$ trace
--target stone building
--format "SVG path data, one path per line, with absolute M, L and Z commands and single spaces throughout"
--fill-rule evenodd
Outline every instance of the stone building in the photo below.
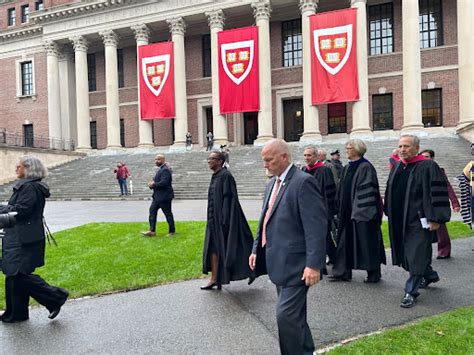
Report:
M 474 49 L 470 42 L 474 29 L 474 0 L 152 0 L 0 0 L 0 127 L 8 131 L 75 140 L 77 149 L 160 146 L 183 147 L 188 129 L 192 134 L 194 143 L 204 146 L 206 132 L 213 131 L 217 143 L 259 144 L 273 136 L 291 141 L 316 142 L 352 136 L 376 139 L 398 135 L 402 131 L 413 131 L 428 135 L 461 134 L 471 139 L 474 128 Z M 309 35 L 309 16 L 316 13 L 348 8 L 357 8 L 357 54 L 360 102 L 311 106 Z M 222 116 L 211 108 L 218 106 L 217 65 L 215 55 L 218 31 L 251 25 L 258 25 L 261 112 Z M 137 46 L 171 40 L 175 43 L 176 119 L 170 120 L 139 121 L 137 93 Z

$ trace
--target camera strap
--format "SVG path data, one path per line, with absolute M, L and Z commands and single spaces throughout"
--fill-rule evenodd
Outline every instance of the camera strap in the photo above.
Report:
M 45 230 L 46 239 L 47 239 L 49 245 L 51 245 L 51 240 L 52 240 L 54 245 L 57 247 L 58 245 L 51 232 L 47 224 L 46 223 L 44 216 L 43 217 L 43 223 Z

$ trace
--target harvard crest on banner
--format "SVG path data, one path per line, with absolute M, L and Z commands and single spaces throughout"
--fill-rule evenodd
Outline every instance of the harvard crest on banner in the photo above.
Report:
M 256 26 L 218 32 L 219 89 L 220 105 L 220 113 L 224 114 L 238 112 L 251 112 L 259 110 L 259 86 L 258 63 L 258 30 Z
M 356 9 L 344 9 L 346 10 L 336 11 L 318 14 L 311 16 L 310 20 L 311 36 L 311 62 L 312 84 L 312 104 L 315 105 L 340 102 L 354 101 L 359 99 L 357 71 L 356 42 Z
M 175 117 L 174 87 L 173 42 L 160 43 L 142 46 L 138 47 L 138 57 L 140 82 L 140 107 L 141 119 L 162 119 Z

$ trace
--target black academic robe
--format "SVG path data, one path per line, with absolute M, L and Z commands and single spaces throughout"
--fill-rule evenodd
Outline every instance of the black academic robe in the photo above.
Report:
M 413 275 L 423 275 L 431 263 L 432 249 L 431 243 L 436 240 L 436 233 L 422 228 L 419 216 L 426 217 L 430 221 L 442 224 L 449 221 L 451 213 L 446 182 L 438 165 L 433 160 L 425 160 L 409 164 L 409 175 L 407 180 L 403 204 L 401 213 L 397 213 L 396 199 L 392 192 L 397 189 L 394 185 L 394 179 L 398 170 L 406 168 L 403 162 L 399 161 L 390 172 L 386 188 L 384 209 L 388 217 L 393 264 L 401 266 Z M 397 216 L 401 216 L 400 221 Z
M 334 276 L 340 276 L 346 271 L 353 269 L 372 271 L 379 269 L 381 263 L 386 263 L 385 254 L 381 230 L 382 207 L 376 170 L 370 162 L 363 158 L 360 160 L 349 164 L 344 167 L 337 196 L 338 214 L 339 218 L 336 258 L 333 270 Z
M 208 209 L 206 231 L 203 252 L 203 273 L 206 274 L 211 271 L 211 254 L 216 253 L 218 261 L 218 267 L 217 284 L 227 284 L 231 281 L 244 279 L 250 276 L 251 271 L 248 264 L 248 260 L 252 250 L 254 239 L 238 199 L 236 184 L 232 175 L 225 167 L 212 176 L 208 194 Z
M 307 167 L 303 167 L 303 171 L 315 177 L 323 196 L 325 206 L 328 213 L 328 220 L 332 220 L 337 211 L 336 210 L 335 200 L 336 194 L 336 185 L 334 179 L 333 174 L 330 168 L 326 166 L 322 166 L 312 170 L 308 170 Z

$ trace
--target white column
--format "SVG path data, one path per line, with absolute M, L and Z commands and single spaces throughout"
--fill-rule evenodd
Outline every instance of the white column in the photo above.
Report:
M 402 127 L 402 131 L 419 131 L 423 130 L 422 117 L 421 90 L 421 63 L 420 46 L 419 23 L 419 8 L 418 1 L 403 1 L 402 6 L 402 19 L 403 73 L 403 112 L 404 122 Z
M 219 91 L 218 68 L 218 32 L 223 31 L 225 15 L 221 9 L 210 11 L 205 13 L 208 18 L 208 23 L 210 28 L 211 42 L 211 69 L 212 91 L 213 132 L 214 138 L 214 145 L 216 146 L 228 144 L 228 133 L 227 120 L 225 116 L 220 114 Z
M 182 17 L 177 17 L 167 20 L 172 37 L 174 52 L 174 73 L 175 95 L 175 114 L 176 116 L 174 121 L 175 135 L 175 139 L 173 149 L 185 150 L 186 135 L 188 128 L 187 100 L 186 83 L 185 56 L 185 49 L 184 38 L 186 27 L 186 23 Z
M 322 138 L 319 128 L 319 112 L 318 107 L 312 105 L 312 91 L 311 68 L 311 44 L 310 21 L 310 16 L 315 14 L 318 6 L 319 0 L 300 0 L 300 8 L 302 16 L 303 57 L 303 99 L 304 121 L 303 127 L 304 131 L 300 141 L 308 143 L 313 142 L 317 143 L 321 142 Z
M 474 2 L 471 0 L 457 0 L 457 8 L 458 62 L 459 97 L 459 120 L 457 128 L 460 129 L 470 124 L 474 123 L 474 51 L 472 42 L 472 38 L 474 29 Z
M 77 125 L 76 114 L 76 104 L 75 81 L 74 54 L 71 48 L 65 46 L 62 49 L 59 59 L 59 83 L 60 91 L 61 119 L 62 137 L 65 139 L 72 139 L 75 143 L 77 140 L 77 133 L 76 129 Z
M 356 25 L 357 61 L 358 78 L 359 100 L 354 102 L 352 106 L 352 117 L 353 121 L 352 130 L 350 134 L 351 138 L 372 138 L 372 131 L 370 127 L 369 112 L 368 75 L 367 34 L 367 23 L 366 6 L 367 0 L 351 0 L 351 7 L 357 9 Z
M 82 36 L 77 36 L 70 39 L 73 43 L 75 54 L 76 93 L 77 131 L 77 139 L 76 150 L 86 150 L 91 149 L 90 140 L 89 92 L 88 79 L 87 53 L 88 45 L 87 40 Z
M 139 70 L 138 71 L 139 66 L 137 62 L 137 83 L 138 113 L 139 141 L 138 147 L 153 147 L 153 135 L 152 130 L 153 128 L 151 120 L 141 120 L 140 99 L 139 85 L 140 79 L 141 74 Z M 132 26 L 135 36 L 137 48 L 137 59 L 138 57 L 138 47 L 143 45 L 147 45 L 149 41 L 150 32 L 148 28 L 145 24 L 139 24 Z
M 260 98 L 260 110 L 258 116 L 258 135 L 254 145 L 261 145 L 273 138 L 272 125 L 272 101 L 271 78 L 271 62 L 270 57 L 271 53 L 270 44 L 270 39 L 269 22 L 271 11 L 270 0 L 255 0 L 250 4 L 254 10 L 254 16 L 258 27 L 259 57 L 259 72 L 260 88 L 259 92 Z
M 107 148 L 121 148 L 120 135 L 120 118 L 119 103 L 118 80 L 118 66 L 117 51 L 118 37 L 114 31 L 110 30 L 106 30 L 99 33 L 103 40 L 105 48 L 105 65 L 106 97 L 107 137 Z
M 47 59 L 47 79 L 48 101 L 48 111 L 49 135 L 51 138 L 62 139 L 61 120 L 60 94 L 59 79 L 59 50 L 57 44 L 53 41 L 47 41 L 44 43 Z M 51 141 L 50 146 L 52 149 L 61 148 L 59 142 Z

